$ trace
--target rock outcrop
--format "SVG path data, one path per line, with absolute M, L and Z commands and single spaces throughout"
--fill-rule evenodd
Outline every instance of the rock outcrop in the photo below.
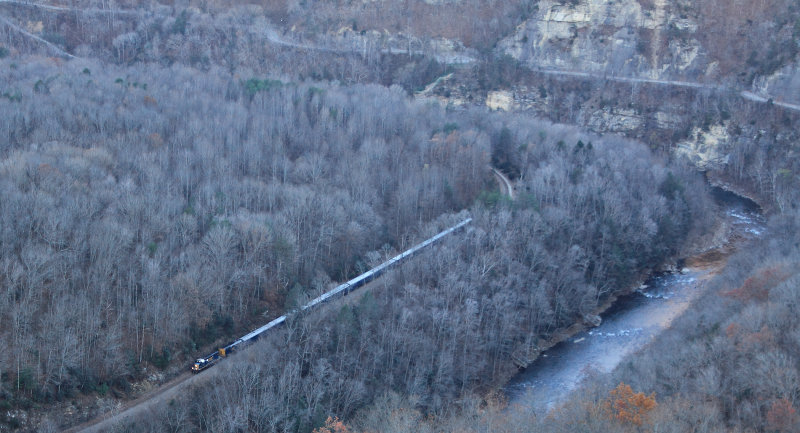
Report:
M 534 68 L 579 70 L 601 74 L 635 76 L 651 78 L 674 78 L 703 74 L 711 67 L 700 44 L 694 37 L 698 24 L 673 12 L 666 0 L 643 1 L 629 0 L 586 0 L 562 2 L 546 0 L 539 3 L 539 8 L 533 17 L 518 27 L 516 32 L 502 41 L 499 46 L 506 53 Z

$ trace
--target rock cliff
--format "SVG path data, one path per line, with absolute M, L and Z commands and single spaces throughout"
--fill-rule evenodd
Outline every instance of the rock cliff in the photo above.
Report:
M 666 80 L 681 80 L 727 86 L 743 87 L 761 95 L 773 95 L 778 100 L 794 103 L 800 101 L 800 10 L 795 2 L 784 0 L 767 0 L 760 2 L 749 2 L 714 0 L 541 0 L 529 18 L 498 43 L 498 50 L 535 69 L 579 71 L 592 74 Z
M 714 69 L 699 41 L 694 36 L 699 26 L 694 20 L 677 14 L 667 0 L 640 1 L 632 0 L 588 0 L 561 2 L 545 0 L 538 3 L 537 12 L 498 45 L 501 50 L 532 67 L 576 70 L 605 74 L 636 76 L 652 78 L 672 78 L 703 75 Z

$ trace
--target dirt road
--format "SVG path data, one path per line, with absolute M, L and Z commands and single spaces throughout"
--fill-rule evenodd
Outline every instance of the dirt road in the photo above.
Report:
M 203 383 L 215 375 L 219 371 L 216 367 L 195 375 L 191 374 L 187 368 L 186 372 L 158 387 L 145 393 L 136 399 L 123 404 L 121 408 L 115 409 L 92 420 L 66 430 L 65 433 L 75 433 L 80 432 L 89 433 L 110 431 L 115 424 L 121 423 L 153 410 L 159 406 L 167 404 L 192 385 Z
M 678 87 L 723 91 L 727 89 L 723 86 L 686 81 L 631 77 L 617 76 L 597 73 L 562 70 L 546 69 L 534 69 L 533 70 L 539 73 L 547 75 L 566 76 L 591 79 L 601 79 L 609 81 L 631 83 L 654 84 Z M 800 105 L 777 101 L 771 95 L 761 96 L 750 91 L 744 90 L 737 93 L 746 100 L 763 103 L 768 103 L 795 111 L 800 111 Z

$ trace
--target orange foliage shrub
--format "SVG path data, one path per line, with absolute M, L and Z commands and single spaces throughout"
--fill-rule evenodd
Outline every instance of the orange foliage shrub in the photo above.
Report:
M 631 387 L 625 383 L 621 383 L 609 393 L 609 397 L 603 402 L 603 409 L 609 417 L 623 424 L 629 424 L 640 426 L 646 421 L 650 413 L 657 405 L 655 398 L 655 392 L 648 396 L 643 393 L 634 393 Z
M 727 337 L 731 339 L 738 335 L 739 333 L 739 325 L 736 323 L 732 323 L 726 328 L 725 332 Z
M 798 419 L 796 412 L 791 402 L 786 397 L 773 402 L 771 407 L 767 414 L 767 431 L 790 432 L 797 431 Z
M 745 351 L 751 351 L 755 348 L 757 349 L 775 345 L 775 336 L 765 325 L 758 332 L 748 333 L 742 337 L 742 346 Z
M 148 136 L 148 139 L 151 146 L 156 147 L 160 147 L 163 145 L 164 141 L 160 134 L 159 134 L 155 132 Z
M 332 418 L 328 417 L 326 421 L 324 426 L 313 430 L 313 433 L 351 433 L 347 426 L 336 417 Z
M 734 345 L 739 351 L 748 352 L 756 350 L 763 350 L 767 347 L 774 347 L 776 344 L 776 338 L 774 334 L 766 325 L 761 327 L 760 331 L 752 332 L 743 332 L 738 323 L 732 323 L 724 329 L 726 337 L 731 340 Z
M 723 295 L 739 300 L 743 302 L 754 300 L 762 302 L 768 298 L 770 290 L 788 278 L 791 275 L 783 269 L 783 265 L 779 265 L 761 270 L 757 275 L 747 278 L 741 287 L 722 292 Z

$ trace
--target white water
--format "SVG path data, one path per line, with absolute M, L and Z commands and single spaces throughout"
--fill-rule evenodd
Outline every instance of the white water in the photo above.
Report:
M 603 315 L 603 321 L 600 326 L 581 333 L 547 351 L 529 367 L 514 377 L 505 387 L 505 392 L 513 405 L 529 407 L 538 414 L 543 415 L 564 401 L 583 379 L 591 375 L 609 373 L 628 356 L 635 356 L 635 352 L 649 343 L 681 314 L 702 291 L 708 279 L 724 265 L 724 260 L 717 262 L 683 269 L 679 272 L 654 275 L 638 290 L 631 295 L 623 298 Z M 764 233 L 764 220 L 756 210 L 742 201 L 727 197 L 720 200 L 723 207 L 722 218 L 726 219 L 732 230 L 731 239 L 751 239 Z

